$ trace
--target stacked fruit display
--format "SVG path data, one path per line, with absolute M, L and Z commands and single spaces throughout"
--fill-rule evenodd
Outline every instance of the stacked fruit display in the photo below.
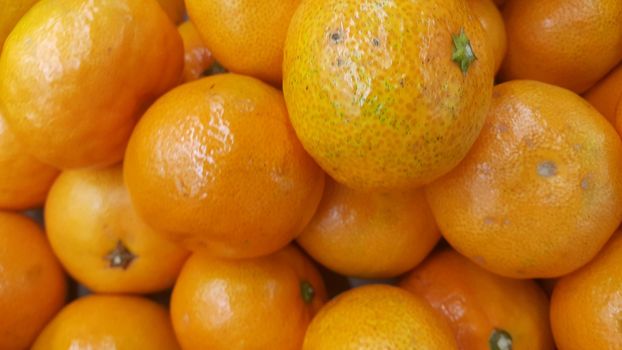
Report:
M 622 1 L 506 0 L 59 0 L 0 0 L 0 350 L 154 349 L 239 350 L 422 349 L 561 350 L 622 349 L 622 233 L 616 233 L 622 220 L 622 142 L 616 129 L 622 133 Z

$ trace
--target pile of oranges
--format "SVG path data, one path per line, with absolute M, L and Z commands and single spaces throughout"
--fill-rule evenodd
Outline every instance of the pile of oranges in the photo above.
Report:
M 622 349 L 622 231 L 622 121 L 622 1 L 616 0 L 51 0 L 0 0 L 0 350 L 161 350 L 341 350 L 356 349 L 565 350 Z

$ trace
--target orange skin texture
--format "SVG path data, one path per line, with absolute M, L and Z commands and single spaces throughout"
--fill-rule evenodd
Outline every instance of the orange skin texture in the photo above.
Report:
M 615 0 L 552 0 L 548 1 L 532 0 L 508 0 L 503 8 L 508 44 L 507 54 L 499 74 L 503 81 L 515 79 L 532 79 L 560 86 L 582 94 L 610 71 L 622 58 L 622 2 Z
M 130 350 L 139 349 L 162 350 L 175 350 L 180 349 L 172 329 L 168 314 L 165 308 L 148 299 L 130 296 L 90 295 L 76 300 L 66 306 L 45 328 L 37 339 L 31 350 L 100 349 Z
M 164 235 L 147 226 L 132 207 L 128 193 L 123 183 L 122 170 L 120 165 L 104 169 L 89 169 L 66 171 L 61 174 L 53 185 L 46 202 L 45 211 L 45 219 L 48 236 L 53 250 L 72 277 L 94 292 L 107 293 L 150 293 L 172 287 L 183 264 L 189 254 L 186 250 L 167 240 Z M 126 266 L 111 266 L 111 254 L 120 242 L 135 258 Z
M 399 286 L 424 298 L 450 323 L 461 350 L 472 350 L 489 349 L 489 339 L 496 329 L 504 330 L 512 336 L 512 350 L 550 350 L 554 348 L 548 317 L 549 303 L 546 294 L 533 280 L 520 280 L 503 277 L 488 272 L 457 253 L 449 249 L 444 249 L 435 253 L 401 280 Z
M 162 8 L 166 13 L 171 21 L 175 24 L 182 23 L 185 12 L 185 5 L 183 0 L 158 0 L 158 2 Z
M 60 265 L 54 256 L 45 238 L 44 232 L 31 220 L 17 214 L 0 212 L 0 281 L 0 327 L 0 348 L 7 350 L 18 350 L 27 349 L 32 343 L 48 321 L 60 310 L 65 301 L 66 289 L 66 280 Z
M 619 135 L 622 135 L 622 99 L 621 99 L 618 104 L 616 109 L 615 124 L 616 131 L 617 131 Z
M 450 173 L 427 188 L 427 198 L 443 235 L 454 248 L 481 266 L 500 275 L 518 278 L 542 278 L 559 276 L 575 270 L 593 258 L 613 233 L 622 219 L 622 142 L 609 123 L 587 102 L 572 92 L 562 88 L 535 81 L 513 81 L 496 86 L 493 92 L 493 101 L 486 124 L 478 140 L 464 161 Z
M 183 349 L 202 349 L 209 343 L 209 350 L 254 350 L 299 350 L 308 324 L 326 300 L 326 292 L 321 277 L 311 261 L 304 256 L 296 247 L 290 246 L 266 257 L 242 260 L 232 260 L 215 258 L 203 253 L 194 253 L 183 268 L 173 292 L 171 302 L 171 315 L 175 331 Z M 306 303 L 301 293 L 301 285 L 304 281 L 310 283 L 314 291 L 313 298 Z
M 287 245 L 310 220 L 321 198 L 324 184 L 324 174 L 303 149 L 289 123 L 282 94 L 274 88 L 253 78 L 232 74 L 222 74 L 204 78 L 178 87 L 161 98 L 149 109 L 135 129 L 127 149 L 124 168 L 125 178 L 134 206 L 148 224 L 157 229 L 166 232 L 192 250 L 205 250 L 216 256 L 243 258 L 269 254 Z
M 209 1 L 197 0 L 186 0 L 187 9 L 189 17 L 195 25 L 205 43 L 211 50 L 216 60 L 229 71 L 257 78 L 276 86 L 280 86 L 282 81 L 282 73 L 283 51 L 287 30 L 292 16 L 301 0 L 213 0 Z
M 507 48 L 507 40 L 504 22 L 500 11 L 494 1 L 490 0 L 469 0 L 468 3 L 475 15 L 478 19 L 487 36 L 488 42 L 492 49 L 494 57 L 494 72 L 498 71 L 505 56 Z
M 153 99 L 168 90 L 179 81 L 183 64 L 183 45 L 177 30 L 156 1 L 122 0 L 42 0 L 35 5 L 20 21 L 6 41 L 0 60 L 0 110 L 26 150 L 41 161 L 62 169 L 110 165 L 122 159 L 127 140 L 139 116 Z
M 2 10 L 0 13 L 0 52 L 6 38 L 22 16 L 39 0 L 0 0 L 0 7 Z
M 593 86 L 583 95 L 585 99 L 593 105 L 610 123 L 615 125 L 616 121 L 616 108 L 622 96 L 622 65 L 619 65 L 606 76 Z
M 303 350 L 353 350 L 357 349 L 432 350 L 458 349 L 449 324 L 439 315 L 432 308 L 424 299 L 397 287 L 386 285 L 367 285 L 346 291 L 330 301 L 323 307 L 310 324 L 304 339 Z
M 584 267 L 560 279 L 555 286 L 551 300 L 550 316 L 553 333 L 559 350 L 606 349 L 622 349 L 622 335 L 620 331 L 620 310 L 622 306 L 620 295 L 622 288 L 622 272 L 619 267 L 622 262 L 622 234 L 618 231 L 611 239 L 597 257 Z
M 201 77 L 204 72 L 211 67 L 214 62 L 211 51 L 209 49 L 204 43 L 194 25 L 190 21 L 186 21 L 177 27 L 183 41 L 184 51 L 184 67 L 182 75 L 183 82 L 188 82 L 196 80 Z
M 379 192 L 366 193 L 350 189 L 329 179 L 326 184 L 323 197 L 314 217 L 297 239 L 298 243 L 316 260 L 332 270 L 344 275 L 365 278 L 387 278 L 396 276 L 409 270 L 421 262 L 441 237 L 422 190 Z
M 485 34 L 475 16 L 464 1 L 456 0 L 424 1 L 401 0 L 380 2 L 373 0 L 351 0 L 347 1 L 311 0 L 303 2 L 291 22 L 285 48 L 283 89 L 292 124 L 304 147 L 326 172 L 337 181 L 352 188 L 364 190 L 413 188 L 428 183 L 456 166 L 474 142 L 483 124 L 492 88 L 494 59 Z M 464 74 L 452 58 L 454 47 L 451 36 L 459 33 L 463 28 L 477 57 Z
M 58 170 L 41 162 L 26 152 L 13 133 L 8 127 L 4 119 L 0 113 L 0 209 L 11 210 L 21 210 L 36 207 L 43 203 L 50 187 L 54 181 L 59 172 Z

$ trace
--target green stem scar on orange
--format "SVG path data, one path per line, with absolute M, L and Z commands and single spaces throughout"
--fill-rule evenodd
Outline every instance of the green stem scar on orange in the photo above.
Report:
M 119 240 L 116 245 L 114 249 L 109 252 L 105 257 L 109 264 L 109 267 L 114 268 L 123 268 L 125 271 L 136 257 L 123 243 L 123 242 Z
M 462 72 L 466 75 L 469 67 L 477 58 L 474 52 L 469 39 L 464 31 L 463 27 L 458 35 L 452 33 L 452 39 L 454 47 L 452 56 L 452 60 L 459 66 Z
M 493 329 L 489 341 L 490 350 L 512 350 L 512 338 L 510 334 L 506 331 L 501 329 Z
M 302 281 L 300 284 L 300 289 L 303 300 L 306 304 L 310 304 L 312 301 L 315 294 L 315 291 L 313 287 L 310 283 L 306 281 Z

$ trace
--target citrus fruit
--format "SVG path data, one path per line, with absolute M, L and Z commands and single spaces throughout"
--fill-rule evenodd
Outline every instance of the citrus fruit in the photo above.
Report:
M 616 108 L 622 96 L 622 65 L 619 65 L 606 76 L 593 86 L 583 95 L 587 101 L 591 103 L 595 108 L 613 124 L 615 124 L 616 114 Z
M 301 0 L 213 0 L 209 1 L 195 0 L 186 0 L 188 14 L 207 46 L 212 52 L 217 61 L 231 72 L 252 76 L 280 87 L 282 79 L 282 70 L 283 50 L 287 29 L 292 16 Z
M 29 219 L 17 214 L 0 212 L 0 316 L 0 349 L 13 350 L 28 349 L 32 343 L 48 321 L 52 318 L 65 302 L 66 288 L 66 282 L 64 274 L 60 265 L 54 256 L 41 229 Z
M 159 350 L 175 350 L 179 348 L 172 329 L 168 314 L 163 307 L 150 300 L 138 297 L 126 296 L 98 295 L 91 295 L 77 299 L 69 304 L 59 312 L 55 318 L 49 323 L 37 338 L 32 350 L 103 349 L 128 350 L 142 349 Z
M 487 36 L 489 45 L 492 49 L 494 57 L 494 72 L 498 71 L 505 56 L 507 45 L 507 40 L 503 18 L 498 8 L 493 0 L 468 0 L 469 5 L 478 19 Z
M 184 17 L 185 11 L 185 7 L 184 0 L 157 0 L 170 19 L 173 23 L 177 24 L 182 22 Z
M 135 207 L 148 224 L 161 231 L 167 232 L 193 250 L 205 250 L 217 256 L 238 257 L 251 257 L 269 254 L 283 247 L 295 237 L 310 220 L 321 198 L 324 181 L 324 173 L 304 151 L 290 125 L 282 94 L 274 88 L 253 78 L 232 74 L 222 74 L 204 78 L 178 87 L 160 98 L 146 113 L 137 126 L 128 145 L 124 168 L 125 179 Z
M 6 38 L 19 20 L 38 0 L 0 0 L 0 7 L 2 10 L 0 13 L 0 51 L 2 51 L 3 44 Z
M 314 217 L 297 239 L 298 243 L 317 261 L 331 269 L 344 275 L 371 278 L 384 278 L 393 277 L 409 270 L 422 261 L 441 237 L 422 190 L 368 192 L 362 192 L 350 189 L 331 180 L 327 180 L 322 200 Z
M 558 350 L 606 349 L 617 349 L 622 348 L 622 335 L 620 331 L 620 310 L 622 310 L 622 301 L 620 297 L 622 290 L 622 271 L 618 268 L 622 262 L 622 235 L 618 231 L 611 239 L 597 257 L 581 269 L 559 279 L 553 290 L 551 301 L 551 324 Z
M 183 46 L 177 30 L 155 0 L 42 0 L 32 7 L 16 26 L 6 41 L 0 57 L 0 111 L 27 151 L 42 161 L 61 169 L 107 165 L 121 160 L 126 143 L 138 117 L 150 102 L 178 82 L 183 64 Z
M 327 350 L 382 349 L 403 350 L 412 349 L 431 350 L 458 349 L 448 323 L 429 306 L 425 300 L 397 287 L 386 285 L 367 285 L 344 292 L 329 302 L 323 307 L 310 324 L 304 339 L 303 350 Z
M 495 275 L 483 269 L 457 253 L 449 249 L 443 249 L 433 254 L 401 280 L 400 286 L 426 299 L 451 325 L 460 349 L 465 350 L 489 349 L 494 350 L 552 350 L 554 347 L 548 319 L 549 304 L 546 294 L 533 280 L 518 280 Z
M 184 51 L 184 67 L 182 75 L 184 83 L 195 80 L 201 77 L 204 72 L 211 67 L 214 62 L 211 51 L 206 47 L 198 33 L 195 26 L 190 21 L 186 21 L 177 27 L 183 41 Z
M 554 277 L 569 273 L 591 260 L 603 246 L 622 220 L 622 142 L 609 123 L 587 102 L 569 90 L 536 81 L 513 81 L 496 86 L 493 92 L 493 102 L 482 133 L 464 161 L 449 174 L 427 187 L 427 198 L 443 235 L 454 248 L 481 266 L 500 275 L 519 278 Z
M 535 0 L 508 0 L 505 4 L 503 12 L 507 35 L 507 54 L 500 71 L 500 76 L 503 80 L 522 79 L 532 79 L 560 86 L 579 93 L 586 91 L 618 63 L 622 58 L 622 2 L 615 0 L 578 0 L 574 1 L 558 0 L 543 1 Z
M 58 170 L 39 161 L 26 152 L 13 133 L 8 127 L 2 115 L 0 113 L 0 208 L 8 210 L 19 210 L 31 208 L 41 205 L 44 201 L 48 191 L 54 180 L 58 174 Z
M 421 1 L 399 0 L 394 1 L 356 0 L 343 1 L 311 0 L 302 3 L 292 19 L 285 44 L 283 89 L 292 124 L 304 147 L 326 172 L 337 181 L 350 187 L 363 190 L 413 188 L 429 182 L 453 168 L 465 156 L 481 129 L 490 100 L 494 60 L 485 33 L 465 2 L 457 0 Z
M 53 250 L 69 273 L 79 282 L 95 292 L 119 293 L 149 293 L 168 288 L 172 286 L 188 254 L 185 250 L 165 239 L 164 235 L 153 230 L 140 219 L 133 208 L 122 178 L 122 170 L 120 165 L 104 169 L 89 169 L 65 171 L 57 179 L 51 189 L 45 205 L 45 219 L 48 236 Z
M 313 316 L 325 301 L 326 294 L 321 277 L 311 262 L 296 248 L 289 246 L 269 256 L 243 260 L 233 260 L 213 257 L 201 252 L 193 254 L 184 266 L 174 289 L 171 301 L 171 314 L 175 331 L 183 349 L 201 349 L 208 343 L 211 350 L 262 349 L 278 350 L 283 349 L 300 349 L 307 326 Z

